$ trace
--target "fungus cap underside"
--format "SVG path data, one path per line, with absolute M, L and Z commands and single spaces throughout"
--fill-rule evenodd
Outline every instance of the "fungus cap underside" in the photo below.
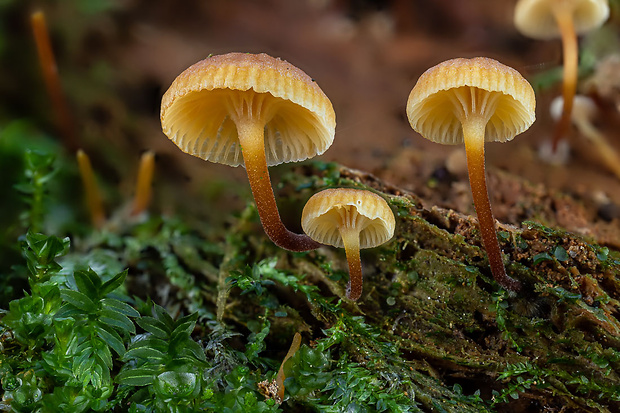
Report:
M 341 225 L 358 225 L 360 229 L 360 248 L 373 248 L 386 242 L 393 237 L 395 226 L 395 219 L 393 213 L 384 199 L 378 195 L 366 190 L 342 188 L 324 190 L 312 196 L 306 204 L 302 213 L 302 227 L 305 233 L 318 242 L 340 248 L 344 247 L 343 241 L 338 229 Z
M 521 0 L 515 5 L 514 23 L 518 30 L 523 34 L 529 37 L 537 39 L 551 39 L 560 37 L 560 31 L 554 13 L 554 7 L 566 7 L 572 10 L 573 23 L 577 34 L 583 34 L 600 26 L 609 18 L 609 6 L 607 0 Z
M 531 86 L 518 71 L 489 58 L 478 57 L 471 59 L 457 58 L 440 63 L 423 73 L 409 95 L 407 106 L 407 115 L 412 128 L 429 140 L 444 144 L 458 144 L 464 141 L 461 121 L 457 114 L 458 110 L 472 108 L 455 107 L 456 96 L 469 99 L 473 96 L 478 97 L 479 103 L 493 100 L 496 105 L 490 114 L 485 133 L 485 140 L 503 142 L 508 141 L 529 128 L 535 119 L 535 95 Z M 488 99 L 487 94 L 495 94 L 492 99 Z
M 335 131 L 335 114 L 330 101 L 313 79 L 296 67 L 285 61 L 265 54 L 231 53 L 209 57 L 191 66 L 177 77 L 162 98 L 160 118 L 164 132 L 182 151 L 209 161 L 235 166 L 244 164 L 238 139 L 235 118 L 250 114 L 264 123 L 265 151 L 268 165 L 304 160 L 323 153 L 332 144 Z

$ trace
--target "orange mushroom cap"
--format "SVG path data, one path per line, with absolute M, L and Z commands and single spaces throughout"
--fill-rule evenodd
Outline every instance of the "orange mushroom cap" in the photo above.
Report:
M 302 227 L 309 236 L 318 242 L 340 248 L 345 247 L 339 227 L 355 227 L 359 232 L 359 247 L 362 249 L 375 247 L 386 242 L 393 236 L 395 228 L 395 219 L 393 213 L 384 199 L 378 195 L 366 190 L 343 188 L 325 189 L 312 196 L 306 204 L 302 213 Z
M 335 131 L 335 114 L 330 101 L 313 79 L 298 68 L 283 60 L 264 54 L 231 53 L 209 57 L 191 66 L 177 77 L 162 98 L 160 118 L 164 132 L 182 151 L 209 161 L 235 166 L 244 164 L 233 118 L 241 113 L 258 117 L 264 122 L 265 153 L 268 165 L 304 160 L 323 153 L 333 142 Z
M 535 95 L 531 86 L 518 71 L 489 58 L 479 57 L 473 59 L 457 58 L 442 62 L 423 73 L 409 95 L 407 106 L 407 115 L 413 129 L 429 140 L 444 144 L 458 144 L 464 141 L 463 131 L 460 116 L 466 116 L 472 112 L 477 112 L 481 108 L 471 107 L 471 102 L 462 100 L 460 95 L 461 88 L 475 88 L 483 94 L 496 94 L 497 100 L 495 110 L 491 107 L 481 109 L 488 110 L 489 119 L 485 131 L 485 141 L 494 141 L 505 142 L 511 140 L 518 134 L 528 129 L 535 120 Z M 482 96 L 478 104 L 488 101 L 488 97 Z

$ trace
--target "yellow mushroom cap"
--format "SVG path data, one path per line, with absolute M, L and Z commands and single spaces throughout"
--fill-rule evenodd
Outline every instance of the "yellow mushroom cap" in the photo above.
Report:
M 323 153 L 333 142 L 335 130 L 335 115 L 331 102 L 312 78 L 296 67 L 285 61 L 265 54 L 230 53 L 206 58 L 188 68 L 177 77 L 162 98 L 160 117 L 163 131 L 182 151 L 209 161 L 235 166 L 244 164 L 238 139 L 235 118 L 248 115 L 264 122 L 265 153 L 268 165 L 304 160 Z
M 518 134 L 528 129 L 535 120 L 535 95 L 531 86 L 519 72 L 490 58 L 478 57 L 472 59 L 458 58 L 442 62 L 423 73 L 409 95 L 407 106 L 407 115 L 412 128 L 429 140 L 444 144 L 458 144 L 464 141 L 459 112 L 465 111 L 465 117 L 469 112 L 484 110 L 484 105 L 493 92 L 496 105 L 490 114 L 485 133 L 485 140 L 503 142 L 511 140 Z M 469 94 L 476 97 L 476 104 L 480 107 L 472 107 L 472 99 Z M 465 96 L 465 101 L 458 101 Z M 467 94 L 462 93 L 467 90 Z
M 560 32 L 555 15 L 555 10 L 560 7 L 572 11 L 572 17 L 576 33 L 582 34 L 601 26 L 606 21 L 609 16 L 609 6 L 607 0 L 521 0 L 515 5 L 514 23 L 518 30 L 523 34 L 529 37 L 537 39 L 550 39 L 560 37 Z
M 345 247 L 338 227 L 357 227 L 360 231 L 360 248 L 371 248 L 385 243 L 393 236 L 395 227 L 395 218 L 386 201 L 381 197 L 367 190 L 342 188 L 324 190 L 312 196 L 305 205 L 302 214 L 302 227 L 305 233 L 317 242 L 341 248 Z

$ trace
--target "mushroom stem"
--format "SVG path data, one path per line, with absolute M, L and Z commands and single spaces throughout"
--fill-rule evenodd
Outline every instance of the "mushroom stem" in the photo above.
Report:
M 356 301 L 361 297 L 363 286 L 363 279 L 360 254 L 360 245 L 359 228 L 345 226 L 341 226 L 339 229 L 343 242 L 347 259 L 349 271 L 349 282 L 347 285 L 347 298 Z
M 603 160 L 608 169 L 613 172 L 618 179 L 620 179 L 620 158 L 614 147 L 605 139 L 604 135 L 597 130 L 587 118 L 583 117 L 574 117 L 573 119 L 580 133 L 582 134 L 593 143 Z
M 147 151 L 141 156 L 137 179 L 135 196 L 134 197 L 131 214 L 133 216 L 139 215 L 141 213 L 147 208 L 152 196 L 152 185 L 154 169 L 154 155 L 153 151 Z
M 471 116 L 461 122 L 463 130 L 470 184 L 481 233 L 483 244 L 488 256 L 490 268 L 494 278 L 501 286 L 510 291 L 518 291 L 521 287 L 520 283 L 507 275 L 505 269 L 495 227 L 495 221 L 490 204 L 486 182 L 484 153 L 485 131 L 487 120 L 482 116 Z
M 564 1 L 558 1 L 554 14 L 561 34 L 563 49 L 563 108 L 561 117 L 556 126 L 554 133 L 552 145 L 552 151 L 555 152 L 559 141 L 563 139 L 567 132 L 571 123 L 571 115 L 576 88 L 578 73 L 578 50 L 577 37 L 574 26 L 573 16 L 573 12 L 570 8 L 566 6 Z
M 265 155 L 264 132 L 264 123 L 250 119 L 236 121 L 238 134 L 248 178 L 263 228 L 268 237 L 279 247 L 287 250 L 299 252 L 314 250 L 321 245 L 304 234 L 296 234 L 288 230 L 282 223 L 271 184 Z
M 79 149 L 76 154 L 80 173 L 85 191 L 87 204 L 91 217 L 91 221 L 94 227 L 98 229 L 102 227 L 105 221 L 105 216 L 101 194 L 97 185 L 90 160 L 87 154 L 81 149 Z
M 301 336 L 299 332 L 296 332 L 290 347 L 287 353 L 282 362 L 276 377 L 276 383 L 278 390 L 277 398 L 278 398 L 277 402 L 281 404 L 284 398 L 285 389 L 284 382 L 286 378 L 284 371 L 284 365 L 288 359 L 294 356 L 294 355 L 300 347 L 301 343 Z
M 40 62 L 45 85 L 49 96 L 52 102 L 52 107 L 54 111 L 58 129 L 63 139 L 66 149 L 73 153 L 78 147 L 73 120 L 63 92 L 53 51 L 47 27 L 44 13 L 41 11 L 37 11 L 31 14 L 31 25 L 37 49 L 39 62 Z

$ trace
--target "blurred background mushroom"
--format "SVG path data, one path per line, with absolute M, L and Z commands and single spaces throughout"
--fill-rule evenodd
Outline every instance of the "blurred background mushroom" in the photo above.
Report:
M 578 73 L 578 50 L 577 35 L 581 35 L 601 26 L 609 18 L 609 6 L 607 0 L 519 0 L 515 7 L 514 20 L 515 25 L 522 34 L 537 39 L 551 39 L 560 37 L 562 41 L 564 62 L 563 83 L 563 105 L 562 114 L 558 121 L 553 135 L 552 152 L 556 150 L 558 143 L 565 136 L 571 121 L 571 114 L 573 103 L 573 97 L 576 93 Z

